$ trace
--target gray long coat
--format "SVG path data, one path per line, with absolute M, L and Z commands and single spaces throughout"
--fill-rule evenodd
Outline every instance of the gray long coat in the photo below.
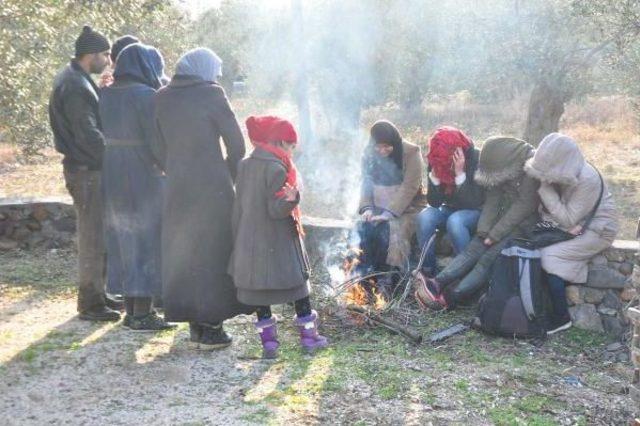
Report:
M 163 295 L 166 318 L 170 321 L 189 321 L 201 323 L 215 323 L 242 313 L 250 313 L 250 309 L 238 303 L 231 278 L 226 272 L 232 247 L 231 214 L 234 198 L 233 179 L 238 163 L 245 154 L 244 142 L 240 129 L 221 86 L 200 79 L 178 76 L 156 94 L 156 119 L 159 133 L 154 150 L 166 173 L 166 191 L 163 213 L 162 242 L 162 259 Z M 228 156 L 226 161 L 222 156 L 220 136 L 223 140 Z
M 291 213 L 300 200 L 289 202 L 274 196 L 285 184 L 286 172 L 284 164 L 272 154 L 258 148 L 252 152 L 251 156 L 240 163 L 236 185 L 237 196 L 233 211 L 234 249 L 229 268 L 237 289 L 238 298 L 242 303 L 261 306 L 291 302 L 308 296 L 309 265 L 304 245 L 297 233 Z

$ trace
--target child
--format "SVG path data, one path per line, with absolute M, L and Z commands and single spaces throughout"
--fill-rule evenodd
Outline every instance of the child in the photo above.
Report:
M 291 123 L 277 116 L 248 117 L 246 123 L 250 140 L 255 148 L 251 155 L 240 163 L 236 183 L 237 196 L 234 205 L 232 222 L 235 245 L 229 268 L 234 280 L 239 301 L 248 305 L 256 306 L 258 320 L 255 324 L 263 344 L 263 358 L 276 358 L 279 344 L 276 329 L 276 319 L 271 312 L 270 305 L 295 301 L 295 322 L 300 332 L 300 344 L 308 353 L 326 347 L 329 341 L 317 332 L 317 313 L 311 309 L 309 298 L 309 265 L 302 238 L 304 234 L 301 225 L 299 204 L 300 196 L 297 186 L 297 170 L 292 161 L 292 154 L 297 142 L 297 135 Z

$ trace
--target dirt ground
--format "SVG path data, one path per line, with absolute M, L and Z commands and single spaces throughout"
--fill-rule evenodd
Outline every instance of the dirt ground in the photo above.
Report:
M 17 251 L 0 254 L 0 421 L 3 425 L 44 424 L 169 424 L 173 425 L 290 424 L 494 424 L 502 425 L 601 424 L 628 424 L 640 409 L 625 392 L 632 375 L 630 363 L 604 361 L 605 347 L 611 343 L 603 336 L 573 329 L 537 347 L 527 342 L 488 337 L 471 331 L 434 346 L 426 342 L 418 346 L 385 330 L 352 325 L 334 304 L 322 305 L 323 330 L 332 340 L 331 348 L 314 356 L 303 355 L 297 348 L 288 306 L 274 310 L 281 316 L 282 353 L 278 361 L 259 360 L 259 345 L 249 317 L 243 316 L 229 322 L 228 329 L 235 339 L 231 348 L 209 354 L 187 348 L 188 329 L 182 324 L 176 331 L 156 333 L 133 333 L 116 324 L 92 324 L 76 319 L 73 284 L 75 254 L 66 250 L 31 253 Z M 423 317 L 418 329 L 425 334 L 471 317 L 472 309 L 457 312 Z

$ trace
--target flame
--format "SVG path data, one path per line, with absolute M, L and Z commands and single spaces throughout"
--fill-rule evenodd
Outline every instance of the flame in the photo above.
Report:
M 368 304 L 368 299 L 369 299 L 367 291 L 364 288 L 361 283 L 358 283 L 353 286 L 349 288 L 345 294 L 344 299 L 347 304 L 351 304 L 355 305 L 364 306 Z
M 387 303 L 384 297 L 378 290 L 376 280 L 372 278 L 365 283 L 359 282 L 350 287 L 343 296 L 343 300 L 347 304 L 362 306 L 369 306 L 377 310 L 383 309 Z M 351 249 L 344 258 L 342 268 L 345 277 L 350 278 L 355 278 L 355 269 L 360 262 L 359 258 L 362 250 Z

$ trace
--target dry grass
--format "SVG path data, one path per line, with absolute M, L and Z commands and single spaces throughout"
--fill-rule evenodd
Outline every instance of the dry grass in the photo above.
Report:
M 622 226 L 620 238 L 634 238 L 637 221 L 640 214 L 640 137 L 636 115 L 628 100 L 620 97 L 585 98 L 568 105 L 560 130 L 578 141 L 588 159 L 600 169 L 609 183 L 620 209 Z M 517 99 L 500 105 L 494 104 L 486 105 L 474 104 L 463 94 L 407 111 L 393 105 L 369 109 L 363 115 L 363 125 L 368 125 L 379 118 L 387 118 L 397 123 L 408 140 L 424 145 L 430 133 L 436 126 L 446 124 L 458 126 L 470 135 L 475 141 L 481 141 L 490 135 L 498 133 L 519 135 L 519 129 L 523 129 L 526 99 Z M 66 195 L 60 164 L 60 156 L 51 149 L 45 152 L 44 160 L 38 164 L 19 164 L 16 147 L 0 143 L 0 197 L 29 196 L 49 196 Z M 279 106 L 277 110 L 245 100 L 239 100 L 235 103 L 240 123 L 244 122 L 245 116 L 258 113 L 280 113 L 293 118 L 295 110 L 288 106 Z

